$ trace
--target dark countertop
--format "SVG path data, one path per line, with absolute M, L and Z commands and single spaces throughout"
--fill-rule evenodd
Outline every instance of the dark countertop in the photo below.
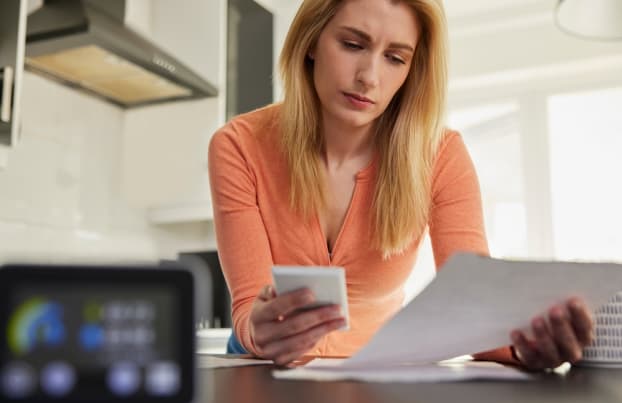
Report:
M 534 381 L 479 381 L 432 383 L 366 383 L 350 381 L 327 382 L 276 380 L 271 375 L 272 365 L 242 367 L 198 370 L 198 382 L 197 403 L 241 403 L 245 402 L 260 403 L 276 403 L 285 402 L 304 403 L 319 402 L 360 403 L 399 402 L 420 403 L 454 402 L 465 403 L 500 403 L 538 402 L 581 403 L 591 402 L 606 403 L 622 403 L 622 369 L 585 368 L 579 367 L 572 368 L 566 375 L 543 374 Z

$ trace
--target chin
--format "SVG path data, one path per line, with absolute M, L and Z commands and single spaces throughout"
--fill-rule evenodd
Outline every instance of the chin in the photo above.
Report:
M 343 113 L 339 114 L 338 119 L 345 125 L 349 126 L 353 128 L 361 128 L 369 125 L 373 123 L 376 118 L 370 113 L 365 113 L 350 111 L 346 111 Z
M 373 122 L 373 120 L 363 120 L 365 121 L 359 120 L 354 120 L 350 121 L 346 121 L 345 123 L 354 129 L 359 129 L 369 127 Z

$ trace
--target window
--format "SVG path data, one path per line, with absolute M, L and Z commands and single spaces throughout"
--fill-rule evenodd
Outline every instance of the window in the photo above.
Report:
M 454 111 L 449 115 L 449 126 L 461 132 L 475 165 L 480 182 L 486 229 L 491 255 L 499 257 L 523 257 L 527 255 L 527 238 L 526 211 L 524 198 L 521 141 L 518 119 L 519 105 L 513 102 L 482 106 Z
M 622 87 L 596 91 L 555 95 L 548 98 L 548 108 L 551 158 L 551 178 L 553 213 L 553 236 L 556 259 L 565 260 L 622 261 Z

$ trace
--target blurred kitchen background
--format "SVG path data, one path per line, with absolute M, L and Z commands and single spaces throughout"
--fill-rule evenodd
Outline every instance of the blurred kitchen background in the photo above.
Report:
M 207 171 L 207 146 L 212 134 L 232 116 L 281 98 L 280 84 L 274 67 L 286 33 L 300 0 L 109 0 L 101 12 L 107 13 L 114 2 L 113 18 L 168 55 L 150 61 L 170 72 L 157 77 L 146 76 L 172 91 L 162 97 L 122 100 L 112 90 L 94 95 L 92 88 L 86 90 L 52 80 L 35 33 L 29 32 L 25 49 L 26 69 L 21 75 L 18 62 L 12 73 L 3 72 L 4 83 L 10 73 L 16 78 L 11 111 L 4 110 L 1 131 L 0 144 L 0 262 L 163 262 L 182 260 L 196 271 L 200 293 L 199 328 L 227 328 L 230 324 L 228 295 L 218 266 Z M 622 261 L 622 157 L 622 33 L 617 39 L 588 39 L 564 31 L 556 23 L 557 0 L 445 0 L 450 32 L 451 57 L 448 124 L 463 134 L 479 173 L 484 202 L 486 226 L 492 254 L 497 257 L 605 261 Z M 26 27 L 47 4 L 35 1 L 17 0 L 0 3 L 0 69 L 6 64 L 7 51 L 20 60 L 19 46 L 12 50 L 8 38 L 19 45 L 31 27 Z M 410 299 L 433 277 L 434 267 L 428 242 L 407 286 Z M 180 89 L 170 71 L 179 62 L 202 79 L 194 90 Z M 98 75 L 129 65 L 122 57 L 105 53 Z M 220 352 L 229 330 L 214 330 L 203 346 Z M 620 14 L 583 14 L 582 19 L 603 27 L 602 18 L 617 18 L 615 25 L 622 26 Z M 82 66 L 87 56 L 76 54 L 67 63 Z M 84 7 L 101 7 L 102 0 L 84 0 Z M 136 87 L 120 82 L 116 90 Z M 152 70 L 145 64 L 136 71 Z

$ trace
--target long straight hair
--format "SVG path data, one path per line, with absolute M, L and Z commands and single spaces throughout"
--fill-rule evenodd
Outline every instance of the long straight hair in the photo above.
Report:
M 418 19 L 421 30 L 408 76 L 375 125 L 375 141 L 379 156 L 379 167 L 372 208 L 375 246 L 382 252 L 384 258 L 403 252 L 427 225 L 431 201 L 431 172 L 438 145 L 442 137 L 447 85 L 447 30 L 442 0 L 399 0 L 412 7 Z M 315 46 L 323 29 L 340 7 L 342 0 L 304 0 L 290 27 L 279 61 L 284 93 L 284 99 L 281 112 L 282 143 L 290 171 L 290 200 L 292 207 L 307 217 L 326 208 L 325 183 L 320 164 L 324 137 L 320 127 L 320 104 L 313 82 L 313 67 L 307 53 Z

